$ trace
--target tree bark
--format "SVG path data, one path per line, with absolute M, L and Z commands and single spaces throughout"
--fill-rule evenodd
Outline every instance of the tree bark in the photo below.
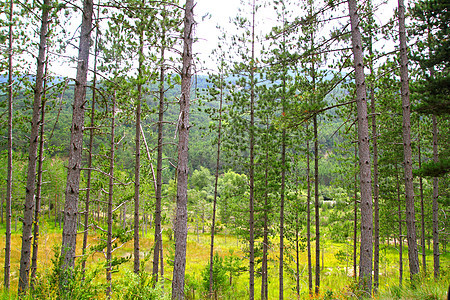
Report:
M 136 112 L 135 135 L 135 169 L 134 204 L 134 273 L 138 274 L 140 270 L 140 252 L 139 229 L 139 219 L 140 215 L 139 211 L 140 205 L 140 160 L 141 156 L 140 152 L 141 144 L 140 136 L 141 132 L 141 112 L 142 90 L 142 78 L 144 58 L 144 33 L 143 29 L 140 29 L 139 36 L 139 54 L 138 78 L 137 93 L 138 91 L 137 100 Z
M 114 170 L 115 148 L 115 122 L 116 100 L 116 93 L 114 92 L 113 98 L 112 109 L 110 143 L 110 154 L 109 161 L 110 159 L 109 174 L 109 188 L 108 193 L 107 214 L 108 218 L 107 225 L 108 226 L 107 233 L 107 238 L 106 245 L 107 243 L 106 258 L 106 278 L 107 284 L 106 295 L 108 299 L 111 297 L 112 281 L 111 283 L 112 260 L 112 229 L 113 217 L 112 213 L 113 207 Z
M 42 180 L 43 166 L 43 162 L 44 158 L 43 155 L 44 149 L 45 113 L 45 108 L 46 102 L 45 95 L 47 88 L 47 81 L 46 77 L 47 69 L 47 63 L 46 61 L 45 70 L 44 81 L 43 85 L 42 108 L 40 126 L 39 150 L 37 178 L 36 189 L 36 193 L 35 200 L 33 237 L 32 254 L 31 272 L 30 281 L 30 288 L 33 289 L 34 287 L 34 283 L 36 278 L 39 240 L 39 223 L 41 200 Z
M 319 200 L 319 192 L 318 159 L 319 161 L 318 152 L 318 136 L 317 119 L 317 115 L 314 115 L 313 120 L 314 142 L 314 183 L 315 189 L 314 187 L 315 207 L 315 220 L 316 238 L 315 243 L 316 247 L 315 252 L 315 292 L 316 296 L 319 292 L 320 284 L 320 223 Z
M 399 285 L 402 286 L 403 274 L 403 242 L 402 223 L 401 199 L 400 194 L 401 194 L 400 189 L 400 179 L 399 181 L 397 166 L 395 168 L 396 175 L 397 191 L 398 212 L 399 233 Z
M 434 268 L 434 278 L 437 279 L 439 278 L 440 270 L 440 264 L 439 241 L 439 228 L 438 217 L 439 209 L 438 205 L 439 191 L 439 185 L 438 178 L 434 176 L 433 181 L 433 197 L 432 208 L 433 214 L 432 212 L 433 228 L 433 246 Z M 439 159 L 438 156 L 438 134 L 437 119 L 436 115 L 432 115 L 433 137 L 433 159 L 434 163 L 437 163 Z
M 422 256 L 422 261 L 423 273 L 425 274 L 427 273 L 426 260 L 426 255 L 425 234 L 425 217 L 424 200 L 423 179 L 420 175 L 419 180 L 420 199 L 421 211 L 421 234 Z M 421 148 L 421 144 L 420 121 L 418 130 L 419 131 L 418 144 L 418 164 L 420 170 L 422 166 Z
M 368 123 L 366 90 L 364 70 L 361 36 L 359 28 L 359 17 L 357 11 L 357 0 L 348 0 L 352 37 L 352 44 L 354 59 L 355 76 L 357 100 L 358 131 L 359 165 L 360 169 L 361 215 L 361 234 L 360 257 L 360 267 L 359 274 L 360 286 L 365 290 L 368 295 L 371 295 L 372 285 L 372 267 L 373 245 L 373 234 L 372 230 L 373 222 L 372 195 L 371 181 L 370 152 Z
M 216 214 L 216 210 L 218 191 L 218 183 L 220 164 L 221 139 L 222 121 L 223 92 L 223 66 L 221 61 L 219 89 L 220 89 L 219 100 L 219 110 L 218 131 L 218 135 L 216 163 L 214 190 L 213 208 L 211 230 L 210 255 L 209 281 L 209 292 L 211 298 L 213 294 L 213 266 L 214 246 L 215 228 Z
M 12 128 L 13 114 L 13 87 L 12 89 L 13 81 L 13 66 L 12 68 L 13 60 L 13 18 L 13 0 L 10 0 L 8 45 L 8 86 L 7 90 L 8 104 L 8 158 L 7 175 L 6 198 L 5 219 L 6 223 L 5 236 L 5 252 L 4 275 L 4 286 L 7 291 L 10 287 L 10 270 L 11 248 L 11 216 L 12 184 L 13 152 Z
M 312 272 L 311 237 L 311 203 L 310 205 L 311 199 L 311 191 L 310 168 L 310 154 L 309 139 L 307 139 L 306 143 L 306 152 L 307 168 L 306 172 L 307 172 L 306 176 L 307 180 L 307 239 L 308 273 L 308 283 L 309 293 L 311 296 L 313 287 L 312 282 Z M 308 126 L 306 126 L 306 130 L 308 133 Z
M 158 279 L 158 272 L 160 251 L 162 251 L 161 220 L 162 183 L 162 174 L 163 152 L 163 131 L 165 92 L 164 86 L 165 76 L 165 68 L 164 64 L 165 58 L 165 36 L 166 32 L 163 24 L 162 29 L 162 37 L 160 53 L 161 57 L 159 91 L 159 99 L 158 132 L 157 169 L 155 199 L 156 197 L 155 206 L 155 213 L 154 217 L 155 221 L 155 232 L 154 239 L 155 243 L 153 265 L 153 276 L 156 282 Z
M 37 150 L 38 148 L 41 108 L 43 89 L 44 70 L 46 55 L 49 9 L 50 11 L 50 0 L 45 0 L 42 6 L 42 11 L 39 48 L 37 60 L 37 68 L 35 82 L 33 107 L 33 111 L 31 123 L 30 144 L 28 151 L 28 163 L 26 191 L 24 209 L 21 257 L 20 262 L 19 281 L 18 290 L 19 294 L 25 294 L 29 286 L 29 282 L 30 260 L 32 235 L 33 215 L 35 203 L 36 177 Z
M 250 121 L 249 144 L 249 300 L 254 300 L 254 274 L 255 268 L 254 237 L 254 158 L 255 134 L 254 132 L 255 118 L 254 114 L 255 98 L 255 25 L 256 5 L 255 0 L 253 0 L 252 8 L 252 12 L 251 51 L 250 74 L 251 85 L 250 98 Z
M 378 167 L 378 158 L 377 131 L 376 116 L 375 95 L 375 91 L 374 84 L 372 81 L 370 84 L 371 105 L 372 123 L 372 136 L 373 158 L 373 194 L 374 216 L 374 258 L 373 256 L 374 264 L 374 273 L 373 277 L 374 281 L 373 287 L 375 293 L 378 289 L 379 283 L 379 247 L 380 243 L 379 228 L 379 191 L 378 174 L 379 176 Z M 371 75 L 374 75 L 373 68 L 373 61 L 371 57 L 370 62 Z M 369 52 L 372 58 L 372 50 Z M 372 43 L 370 48 L 372 49 Z
M 190 127 L 189 122 L 190 93 L 191 87 L 192 65 L 192 58 L 193 54 L 192 49 L 194 30 L 194 17 L 193 12 L 194 4 L 193 0 L 186 0 L 185 11 L 183 39 L 184 43 L 182 59 L 183 63 L 181 75 L 180 115 L 178 125 L 179 138 L 178 149 L 177 184 L 177 204 L 175 230 L 175 252 L 172 287 L 172 299 L 184 299 L 184 283 L 186 259 L 187 221 L 187 201 L 188 167 L 188 147 L 189 131 Z
M 86 197 L 85 201 L 84 222 L 84 231 L 83 236 L 82 253 L 84 257 L 86 255 L 86 251 L 88 238 L 89 228 L 90 201 L 91 194 L 92 168 L 92 161 L 94 145 L 95 116 L 96 96 L 97 68 L 98 46 L 99 28 L 97 25 L 96 30 L 94 54 L 94 67 L 92 89 L 92 98 L 90 114 L 90 126 L 89 147 L 87 161 L 87 170 Z M 83 280 L 84 278 L 86 262 L 84 258 L 82 261 L 82 266 Z M 100 9 L 100 4 L 97 9 L 97 16 L 99 19 Z
M 401 91 L 403 118 L 403 139 L 404 161 L 405 183 L 406 205 L 406 223 L 407 231 L 408 253 L 411 281 L 415 277 L 413 276 L 419 273 L 419 265 L 417 244 L 415 222 L 414 194 L 413 185 L 412 162 L 411 133 L 410 109 L 409 88 L 408 61 L 406 39 L 405 16 L 405 8 L 403 0 L 398 0 L 399 18 L 399 28 L 400 50 L 400 59 L 401 63 L 400 67 L 401 83 Z
M 68 168 L 67 181 L 65 193 L 64 220 L 62 239 L 61 257 L 63 258 L 63 271 L 74 266 L 76 245 L 78 204 L 79 196 L 80 173 L 82 160 L 83 131 L 85 114 L 85 105 L 87 78 L 89 59 L 90 37 L 92 29 L 93 0 L 83 0 L 83 8 L 80 38 L 76 79 L 74 92 L 73 113 L 71 128 L 71 137 L 68 164 Z

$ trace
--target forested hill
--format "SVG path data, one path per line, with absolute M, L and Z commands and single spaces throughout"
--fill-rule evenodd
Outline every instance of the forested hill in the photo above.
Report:
M 212 126 L 213 122 L 208 111 L 212 108 L 218 109 L 218 101 L 207 97 L 206 89 L 211 86 L 206 75 L 198 75 L 193 78 L 193 85 L 196 89 L 192 93 L 191 111 L 190 120 L 192 127 L 190 131 L 189 152 L 189 165 L 191 172 L 205 166 L 213 174 L 216 162 L 216 147 L 217 133 Z M 46 153 L 47 158 L 58 157 L 65 159 L 68 155 L 70 138 L 70 130 L 74 85 L 59 77 L 52 80 L 52 87 L 48 93 L 45 107 L 46 115 L 45 129 L 46 133 Z M 14 99 L 15 115 L 13 128 L 14 142 L 13 148 L 17 154 L 27 155 L 28 140 L 27 135 L 30 129 L 33 95 L 30 91 L 33 80 L 32 76 L 15 78 L 21 82 L 22 89 L 18 90 Z M 320 173 L 321 183 L 327 186 L 331 184 L 336 164 L 341 154 L 332 152 L 341 139 L 338 130 L 343 121 L 332 112 L 325 118 L 321 118 L 320 143 L 321 162 Z M 131 176 L 134 169 L 134 147 L 135 130 L 133 122 L 133 100 L 123 98 L 118 116 L 117 133 L 120 138 L 116 159 L 118 165 Z M 168 146 L 164 148 L 166 158 L 172 162 L 165 171 L 165 178 L 167 182 L 173 175 L 173 166 L 176 162 L 176 150 L 173 144 L 177 142 L 175 126 L 179 112 L 179 107 L 177 103 L 180 93 L 180 87 L 176 85 L 166 90 L 165 96 L 168 102 L 165 112 L 165 140 Z M 157 134 L 157 110 L 158 100 L 155 96 L 159 87 L 155 84 L 147 86 L 145 98 L 145 107 L 142 118 L 142 125 L 151 154 L 154 159 Z M 104 114 L 105 107 L 100 103 L 96 108 L 96 117 L 104 118 L 95 120 L 98 126 L 95 131 L 94 149 L 104 149 L 109 143 L 109 131 L 107 118 Z M 90 117 L 90 103 L 85 118 L 85 127 L 89 127 Z M 225 160 L 222 164 L 225 169 L 233 168 L 233 165 Z M 89 141 L 89 135 L 85 133 L 84 140 L 85 148 Z M 92 98 L 92 90 L 87 90 L 87 97 L 89 102 Z M 2 139 L 1 144 L 2 152 L 6 147 L 6 140 Z M 6 126 L 1 126 L 2 133 L 5 137 Z M 145 146 L 142 147 L 143 155 L 147 157 Z M 329 102 L 336 101 L 331 97 L 327 97 Z M 5 108 L 1 107 L 1 113 L 5 115 Z M 2 117 L 2 123 L 7 120 Z

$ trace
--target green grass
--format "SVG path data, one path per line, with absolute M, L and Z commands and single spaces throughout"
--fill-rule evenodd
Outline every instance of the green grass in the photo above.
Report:
M 441 253 L 441 280 L 435 281 L 430 275 L 419 278 L 416 285 L 412 286 L 409 281 L 407 254 L 407 248 L 403 248 L 404 256 L 404 279 L 402 287 L 399 286 L 398 275 L 398 251 L 393 245 L 381 247 L 380 256 L 380 278 L 379 293 L 373 297 L 377 299 L 445 299 L 450 278 L 450 253 Z M 354 282 L 353 275 L 351 245 L 327 241 L 323 244 L 324 254 L 324 265 L 321 274 L 321 293 L 313 299 L 354 299 L 361 294 Z M 193 232 L 188 234 L 186 274 L 186 291 L 190 293 L 188 299 L 204 299 L 206 294 L 202 287 L 202 272 L 209 263 L 210 235 L 205 233 L 198 236 Z M 42 277 L 49 274 L 53 256 L 53 248 L 61 244 L 61 234 L 58 224 L 55 229 L 54 222 L 44 222 L 41 228 L 38 269 Z M 234 237 L 221 233 L 216 236 L 215 243 L 215 250 L 220 256 L 225 257 L 232 254 L 242 261 L 242 266 L 247 266 L 248 261 L 244 253 L 245 245 Z M 11 271 L 11 292 L 10 296 L 5 290 L 0 290 L 0 299 L 17 299 L 17 289 L 21 239 L 20 232 L 16 231 L 12 236 Z M 269 299 L 278 299 L 278 238 L 272 238 L 271 243 L 269 261 Z M 220 299 L 248 299 L 248 273 L 244 272 L 238 277 L 233 278 L 233 285 L 223 293 Z M 295 276 L 292 271 L 296 268 L 293 258 L 288 252 L 289 244 L 286 248 L 284 293 L 285 299 L 297 299 L 295 288 L 296 284 Z M 164 235 L 165 273 L 165 280 L 162 288 L 167 292 L 171 289 L 171 278 L 173 269 L 168 262 L 173 242 L 168 240 L 168 236 Z M 133 261 L 131 260 L 120 266 L 117 272 L 113 274 L 113 284 L 125 289 L 130 272 L 133 268 Z M 307 284 L 307 257 L 306 252 L 301 252 L 300 261 L 300 299 L 309 299 Z M 101 269 L 104 258 L 102 254 L 97 253 L 90 255 L 87 259 L 87 264 L 90 270 L 97 268 Z M 153 234 L 150 230 L 147 236 L 141 237 L 141 251 L 144 255 L 151 253 L 153 242 Z M 114 257 L 130 257 L 133 252 L 133 241 L 129 241 L 114 253 Z M 92 280 L 92 284 L 105 285 L 105 271 L 100 271 Z M 260 278 L 257 273 L 255 280 L 255 293 L 256 299 L 260 299 Z M 432 252 L 427 250 L 427 268 L 432 270 Z M 91 231 L 88 244 L 95 245 L 97 236 Z M 81 234 L 78 238 L 78 250 L 77 254 L 81 254 Z M 145 266 L 145 271 L 151 273 L 151 260 Z M 112 299 L 122 299 L 123 294 L 116 292 Z M 0 255 L 0 265 L 4 265 L 4 255 Z M 4 239 L 0 239 L 0 248 L 4 249 Z M 104 292 L 97 298 L 104 299 Z M 3 271 L 0 277 L 3 283 Z M 313 265 L 315 260 L 313 248 Z

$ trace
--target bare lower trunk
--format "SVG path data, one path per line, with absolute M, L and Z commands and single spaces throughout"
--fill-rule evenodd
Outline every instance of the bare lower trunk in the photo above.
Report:
M 313 290 L 312 279 L 312 268 L 311 245 L 311 191 L 310 168 L 310 153 L 309 140 L 307 140 L 307 148 L 306 152 L 307 166 L 306 174 L 307 182 L 307 239 L 308 273 L 308 283 L 309 293 L 311 296 Z M 305 130 L 308 131 L 308 125 Z
M 216 165 L 215 176 L 214 191 L 213 208 L 212 217 L 211 232 L 210 255 L 209 283 L 209 288 L 210 298 L 213 294 L 213 264 L 214 248 L 215 226 L 216 214 L 216 210 L 218 191 L 218 183 L 220 164 L 221 137 L 222 123 L 222 116 L 223 94 L 223 77 L 220 73 L 220 91 L 219 114 L 218 127 L 217 148 Z M 221 73 L 223 70 L 221 68 Z
M 421 234 L 422 256 L 422 264 L 423 272 L 425 275 L 427 271 L 426 262 L 426 255 L 425 234 L 425 219 L 424 200 L 423 185 L 423 181 L 422 177 L 419 177 L 420 202 L 421 210 Z M 418 132 L 419 130 L 418 151 L 418 160 L 419 170 L 422 166 L 421 147 L 420 123 L 419 121 L 419 127 Z
M 250 117 L 249 140 L 249 300 L 254 300 L 254 290 L 255 284 L 254 279 L 255 265 L 254 232 L 254 156 L 255 140 L 254 131 L 255 117 L 254 113 L 255 99 L 255 27 L 255 21 L 256 7 L 255 0 L 253 0 L 252 7 L 252 20 L 251 43 L 250 79 Z
M 438 178 L 434 176 L 433 181 L 433 200 L 432 207 L 433 215 L 432 213 L 433 225 L 433 246 L 434 268 L 434 278 L 437 279 L 439 278 L 440 270 L 440 264 L 439 241 L 439 231 L 438 214 L 439 210 L 438 206 L 439 190 Z M 437 120 L 436 115 L 432 115 L 433 131 L 433 159 L 434 163 L 438 163 L 438 135 Z
M 348 2 L 351 25 L 352 37 L 352 43 L 354 59 L 355 77 L 357 100 L 359 164 L 360 169 L 361 215 L 361 234 L 360 257 L 360 266 L 359 275 L 360 285 L 368 295 L 371 295 L 372 289 L 372 267 L 373 245 L 373 234 L 372 230 L 373 222 L 372 195 L 370 157 L 369 132 L 368 127 L 367 104 L 366 90 L 361 37 L 359 26 L 359 19 L 357 11 L 357 0 L 349 0 Z
M 11 211 L 12 189 L 13 147 L 12 139 L 13 99 L 13 91 L 12 87 L 13 83 L 12 71 L 13 73 L 12 62 L 13 54 L 12 50 L 13 42 L 13 0 L 10 0 L 9 25 L 9 34 L 8 41 L 9 39 L 8 52 L 8 86 L 7 90 L 8 102 L 8 159 L 7 173 L 6 202 L 5 214 L 6 218 L 5 243 L 5 252 L 4 275 L 4 286 L 7 291 L 10 287 L 10 269 L 11 247 Z
M 85 201 L 84 222 L 84 231 L 83 236 L 82 253 L 84 257 L 86 254 L 87 245 L 89 230 L 89 221 L 90 207 L 91 189 L 92 161 L 94 145 L 94 130 L 96 98 L 97 64 L 98 48 L 98 44 L 99 30 L 97 26 L 96 31 L 95 43 L 94 56 L 94 69 L 92 93 L 92 99 L 90 115 L 90 127 L 89 146 L 87 162 L 87 170 L 86 197 Z M 84 258 L 82 261 L 82 266 L 83 280 L 84 278 L 86 262 Z M 100 9 L 99 5 L 97 11 L 97 15 L 99 18 Z
M 31 269 L 30 282 L 30 288 L 33 289 L 36 278 L 37 266 L 38 253 L 39 237 L 39 221 L 40 213 L 41 199 L 43 164 L 44 156 L 43 158 L 44 146 L 45 110 L 46 99 L 45 101 L 45 95 L 47 87 L 47 81 L 48 80 L 44 79 L 42 103 L 41 123 L 39 145 L 39 152 L 37 178 L 36 190 L 35 203 L 34 224 L 33 233 L 33 245 Z M 47 63 L 46 65 L 46 71 L 47 69 Z
M 400 67 L 401 83 L 402 106 L 403 116 L 403 140 L 405 183 L 406 205 L 406 223 L 407 231 L 408 253 L 411 281 L 415 275 L 419 273 L 419 265 L 417 244 L 415 222 L 414 194 L 413 185 L 412 160 L 411 135 L 410 107 L 409 90 L 408 60 L 407 53 L 405 19 L 405 8 L 403 0 L 398 0 L 399 16 L 399 28 L 400 50 L 400 57 L 401 63 Z
M 144 35 L 142 30 L 139 34 L 139 56 L 138 79 L 138 87 L 137 85 L 138 94 L 136 110 L 135 139 L 135 179 L 134 202 L 134 272 L 137 274 L 140 270 L 140 252 L 139 229 L 139 222 L 140 194 L 140 160 L 141 156 L 140 154 L 141 142 L 140 138 L 141 132 L 141 112 L 142 90 L 142 77 L 144 57 L 143 51 L 144 43 L 143 39 Z
M 68 163 L 68 168 L 67 181 L 65 193 L 64 222 L 62 237 L 61 257 L 63 258 L 63 270 L 74 266 L 77 233 L 76 228 L 78 209 L 80 173 L 82 160 L 83 130 L 85 114 L 85 102 L 87 79 L 90 42 L 90 36 L 92 28 L 93 0 L 83 0 L 83 6 L 82 23 L 81 28 L 79 48 L 77 71 L 74 94 L 73 109 L 73 115 L 71 129 L 71 138 Z
M 113 214 L 112 216 L 113 208 L 113 198 L 114 176 L 114 168 L 115 146 L 115 119 L 116 101 L 116 97 L 115 92 L 113 98 L 112 113 L 111 126 L 110 149 L 110 154 L 109 161 L 110 159 L 109 174 L 109 184 L 108 197 L 107 210 L 108 220 L 107 239 L 106 243 L 107 247 L 106 252 L 106 273 L 107 287 L 106 294 L 109 299 L 111 296 L 111 292 L 112 284 L 111 280 L 112 262 L 112 232 Z
M 399 235 L 399 283 L 400 287 L 402 285 L 403 275 L 403 243 L 402 222 L 402 211 L 401 211 L 400 182 L 398 175 L 397 166 L 396 167 L 396 172 L 397 192 L 398 212 Z
M 40 34 L 39 53 L 37 59 L 37 69 L 35 83 L 32 120 L 31 121 L 30 144 L 28 151 L 28 165 L 26 191 L 24 210 L 21 257 L 20 261 L 19 282 L 18 288 L 19 294 L 24 294 L 29 286 L 30 256 L 31 250 L 33 217 L 35 202 L 36 166 L 37 158 L 38 140 L 40 124 L 41 105 L 43 90 L 44 68 L 46 53 L 48 25 L 49 8 L 50 0 L 45 0 L 42 7 L 42 13 Z
M 319 191 L 318 160 L 319 160 L 318 153 L 318 136 L 317 119 L 317 115 L 314 115 L 313 123 L 314 129 L 313 127 L 314 135 L 314 175 L 315 195 L 314 193 L 315 201 L 315 220 L 316 238 L 315 245 L 316 243 L 315 256 L 315 294 L 319 294 L 320 280 L 320 223 L 319 200 Z
M 161 53 L 161 56 L 159 96 L 159 109 L 158 132 L 157 169 L 155 199 L 156 197 L 155 206 L 155 212 L 154 216 L 155 222 L 155 232 L 154 239 L 155 243 L 153 265 L 153 275 L 155 282 L 158 280 L 159 252 L 162 251 L 162 245 L 160 241 L 162 241 L 161 230 L 161 212 L 162 190 L 162 174 L 163 152 L 163 132 L 165 89 L 164 90 L 165 70 L 164 64 L 165 54 L 165 47 L 164 43 L 165 37 L 165 31 L 163 26 Z
M 186 0 L 183 38 L 184 42 L 182 61 L 183 59 L 183 65 L 181 73 L 181 81 L 180 114 L 178 125 L 179 138 L 178 149 L 177 184 L 177 203 L 175 233 L 175 254 L 172 287 L 172 299 L 184 299 L 184 283 L 186 259 L 187 221 L 187 195 L 188 173 L 188 147 L 189 131 L 190 127 L 189 122 L 190 93 L 191 87 L 192 65 L 192 48 L 194 28 L 194 18 L 193 11 L 194 5 L 193 0 Z
M 358 173 L 355 171 L 354 178 L 354 193 L 353 198 L 354 205 L 353 228 L 353 276 L 356 281 L 358 277 L 357 270 L 357 236 L 358 230 L 357 232 L 358 224 L 358 199 L 357 195 L 358 193 Z M 358 156 L 357 145 L 355 144 L 354 152 L 355 162 L 355 169 L 356 171 L 357 169 L 357 160 Z

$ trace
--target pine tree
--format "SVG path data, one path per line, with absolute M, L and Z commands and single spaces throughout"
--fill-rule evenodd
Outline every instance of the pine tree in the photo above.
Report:
M 83 136 L 83 132 L 85 112 L 85 100 L 86 94 L 87 76 L 89 64 L 89 59 L 90 37 L 92 29 L 93 0 L 84 0 L 83 5 L 81 30 L 80 35 L 77 71 L 74 94 L 72 123 L 71 128 L 71 133 L 67 181 L 65 195 L 66 196 L 64 210 L 64 227 L 63 225 L 61 256 L 63 259 L 63 269 L 66 270 L 74 265 L 76 244 L 77 226 L 79 191 Z M 63 277 L 62 280 L 67 280 Z
M 29 274 L 31 261 L 30 260 L 32 236 L 33 215 L 35 207 L 36 174 L 37 158 L 37 153 L 39 138 L 39 131 L 40 127 L 42 96 L 44 92 L 43 87 L 44 74 L 46 55 L 48 26 L 49 20 L 50 0 L 45 0 L 42 5 L 41 10 L 42 10 L 39 49 L 37 59 L 37 67 L 34 92 L 33 111 L 31 125 L 30 140 L 30 144 L 28 152 L 29 158 L 27 175 L 26 196 L 25 200 L 22 239 L 22 244 L 19 277 L 19 294 L 25 294 L 29 286 Z
M 372 231 L 373 222 L 371 176 L 370 159 L 370 152 L 368 126 L 367 107 L 367 102 L 363 58 L 361 36 L 359 26 L 359 17 L 357 11 L 357 1 L 353 0 L 349 0 L 348 3 L 351 26 L 355 74 L 357 101 L 358 129 L 359 164 L 360 168 L 361 214 L 361 235 L 360 258 L 360 271 L 359 278 L 361 287 L 370 295 L 372 288 L 372 256 L 373 252 Z
M 184 43 L 182 57 L 183 64 L 181 72 L 180 116 L 178 122 L 178 133 L 179 137 L 178 148 L 177 183 L 177 206 L 175 230 L 175 255 L 172 286 L 172 299 L 180 300 L 184 298 L 184 283 L 186 259 L 187 219 L 187 206 L 188 150 L 189 128 L 190 130 L 189 119 L 190 98 L 193 56 L 192 47 L 194 35 L 194 17 L 193 12 L 194 4 L 192 0 L 186 0 L 185 11 L 183 39 Z

